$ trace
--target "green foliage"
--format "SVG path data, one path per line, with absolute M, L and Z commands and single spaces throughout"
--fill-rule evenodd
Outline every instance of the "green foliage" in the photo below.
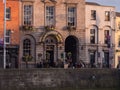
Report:
M 22 30 L 29 31 L 29 30 L 32 31 L 33 30 L 33 26 L 31 25 L 24 25 L 23 27 L 22 25 Z
M 49 25 L 51 26 L 45 26 L 45 29 L 48 30 L 55 30 L 55 26 L 53 25 Z
M 32 61 L 33 57 L 30 55 L 24 55 L 22 58 L 23 61 L 25 62 Z

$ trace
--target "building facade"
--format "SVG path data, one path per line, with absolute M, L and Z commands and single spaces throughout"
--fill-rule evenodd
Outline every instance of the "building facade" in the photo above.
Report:
M 71 64 L 71 66 L 75 66 L 77 62 L 81 61 L 85 59 L 84 54 L 85 56 L 85 49 L 83 46 L 85 42 L 85 1 L 83 0 L 21 0 L 20 5 L 21 6 L 20 11 L 21 12 L 20 17 L 21 22 L 20 25 L 21 26 L 20 31 L 20 57 L 19 55 L 20 67 L 22 68 L 27 66 L 32 67 L 37 67 L 35 66 L 41 63 L 46 67 L 53 67 L 61 63 L 65 62 L 69 60 Z M 28 62 L 28 58 L 30 58 L 29 60 Z
M 19 45 L 18 47 L 19 43 L 19 0 L 6 0 L 6 34 L 5 38 L 4 37 L 4 5 L 3 0 L 1 0 L 0 3 L 0 14 L 1 12 L 0 17 L 0 68 L 3 68 L 3 46 L 4 42 L 3 44 L 3 39 L 5 39 L 6 39 L 6 67 L 11 66 L 9 67 L 16 68 L 18 67 L 18 61 L 19 49 Z
M 85 36 L 86 34 L 85 43 L 86 51 L 85 58 L 86 56 L 85 62 L 87 62 L 90 66 L 91 67 L 102 67 L 104 68 L 115 67 L 114 55 L 115 43 L 115 12 L 115 7 L 111 6 L 104 6 L 96 3 L 90 2 L 86 2 L 85 19 L 86 19 L 85 26 L 86 24 Z
M 115 45 L 116 43 L 115 48 L 115 67 L 117 67 L 117 66 L 120 62 L 120 12 L 116 12 L 116 27 L 115 40 Z

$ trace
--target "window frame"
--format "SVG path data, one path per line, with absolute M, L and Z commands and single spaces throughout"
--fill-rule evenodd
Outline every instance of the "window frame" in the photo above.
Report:
M 6 7 L 6 20 L 11 20 L 11 7 Z
M 120 47 L 120 34 L 118 37 L 118 47 Z
M 23 25 L 29 25 L 29 26 L 33 25 L 33 5 L 31 4 L 24 4 L 23 7 Z
M 118 22 L 118 30 L 120 30 L 120 22 Z
M 75 26 L 76 27 L 77 24 L 77 18 L 76 17 L 77 17 L 77 9 L 75 5 L 72 6 L 69 6 L 67 7 L 67 26 Z M 73 9 L 73 10 L 70 10 L 70 9 Z M 70 11 L 72 11 L 70 12 Z M 70 13 L 71 13 L 71 14 Z M 73 15 L 72 15 L 73 14 Z
M 6 30 L 5 41 L 6 44 L 10 44 L 11 40 L 11 30 Z
M 45 25 L 48 26 L 55 26 L 55 6 L 53 5 L 46 5 L 45 10 Z M 50 22 L 51 17 L 52 19 Z
M 31 44 L 32 44 L 30 39 L 27 39 L 27 38 L 23 40 L 23 56 L 27 55 L 31 55 L 32 51 L 31 48 Z
M 90 42 L 91 44 L 95 44 L 95 37 L 97 37 L 95 35 L 96 30 L 95 29 L 90 29 Z M 93 38 L 91 39 L 91 38 Z M 92 39 L 93 39 L 93 40 Z
M 110 21 L 110 11 L 105 11 L 105 21 Z
M 96 10 L 91 10 L 91 20 L 96 20 Z
M 104 43 L 106 44 L 110 44 L 108 42 L 110 38 L 110 30 L 104 30 Z

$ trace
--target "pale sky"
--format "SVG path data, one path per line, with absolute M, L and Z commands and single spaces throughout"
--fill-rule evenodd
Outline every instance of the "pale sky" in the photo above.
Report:
M 85 0 L 88 2 L 96 2 L 102 5 L 115 6 L 116 7 L 116 11 L 119 12 L 120 12 L 120 0 Z

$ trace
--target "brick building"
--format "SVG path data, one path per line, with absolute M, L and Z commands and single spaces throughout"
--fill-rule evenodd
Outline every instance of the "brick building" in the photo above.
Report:
M 19 0 L 6 0 L 6 46 L 7 44 L 6 49 L 6 54 L 7 52 L 6 59 L 6 65 L 11 65 L 12 68 L 18 67 L 18 52 L 19 52 L 18 50 L 19 46 L 18 48 L 19 42 Z M 2 43 L 4 36 L 4 5 L 3 0 L 0 0 L 0 14 L 1 12 L 0 17 L 0 39 Z M 1 44 L 0 51 L 0 67 L 3 67 L 3 44 Z
M 28 63 L 29 67 L 34 67 L 40 62 L 44 64 L 46 63 L 48 67 L 53 67 L 56 63 L 58 66 L 59 62 L 63 62 L 66 60 L 70 60 L 72 66 L 75 66 L 75 64 L 85 59 L 84 54 L 85 56 L 85 49 L 83 45 L 84 45 L 85 41 L 85 1 L 83 0 L 21 0 L 20 5 L 21 6 L 20 10 L 21 14 L 20 18 L 21 22 L 20 24 L 21 28 L 20 33 L 20 58 L 19 56 L 20 63 L 20 67 L 25 67 L 25 59 L 32 57 Z M 66 58 L 63 57 L 65 57 L 64 55 L 66 54 Z

